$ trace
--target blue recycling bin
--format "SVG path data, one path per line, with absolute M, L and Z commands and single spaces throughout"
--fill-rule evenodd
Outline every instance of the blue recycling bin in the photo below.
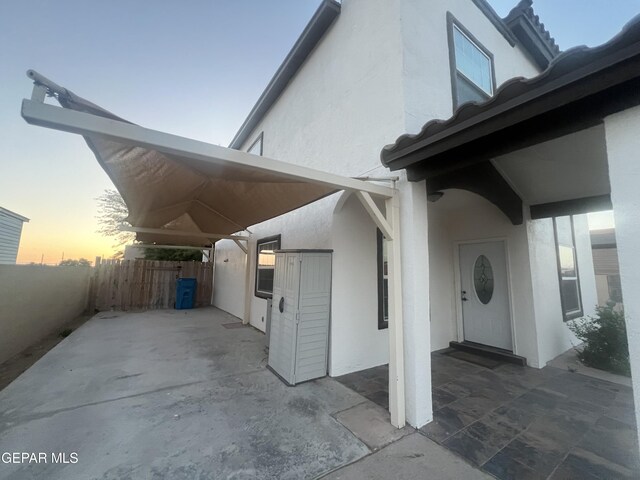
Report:
M 194 307 L 196 291 L 197 282 L 196 278 L 178 278 L 176 284 L 176 298 L 175 309 L 191 309 Z

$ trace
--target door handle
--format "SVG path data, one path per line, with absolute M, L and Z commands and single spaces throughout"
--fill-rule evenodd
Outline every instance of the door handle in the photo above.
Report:
M 466 294 L 467 292 L 463 290 L 461 293 L 462 293 L 461 298 L 462 301 L 468 301 L 467 297 L 466 299 Z
M 284 305 L 285 301 L 284 297 L 281 297 L 280 301 L 279 302 L 279 309 L 280 313 L 283 313 L 284 309 Z

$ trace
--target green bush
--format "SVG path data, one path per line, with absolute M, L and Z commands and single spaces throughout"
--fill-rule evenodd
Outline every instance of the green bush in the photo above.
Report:
M 584 344 L 582 349 L 576 349 L 578 358 L 586 366 L 596 368 L 623 375 L 630 376 L 630 370 L 627 335 L 625 321 L 623 312 L 618 312 L 614 310 L 615 303 L 610 303 L 606 306 L 596 308 L 596 316 L 578 319 L 568 322 L 568 327 Z

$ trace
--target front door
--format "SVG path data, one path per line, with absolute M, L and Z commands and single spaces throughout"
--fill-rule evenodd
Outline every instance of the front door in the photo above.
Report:
M 460 245 L 461 298 L 464 336 L 463 340 L 512 351 L 512 339 L 505 246 L 505 241 L 490 241 L 486 242 Z

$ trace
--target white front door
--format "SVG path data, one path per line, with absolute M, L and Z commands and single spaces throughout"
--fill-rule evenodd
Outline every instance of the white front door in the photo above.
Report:
M 460 259 L 462 316 L 463 320 L 464 340 L 512 351 L 512 339 L 507 269 L 505 247 L 505 241 L 492 241 L 486 242 L 460 245 L 459 253 Z

